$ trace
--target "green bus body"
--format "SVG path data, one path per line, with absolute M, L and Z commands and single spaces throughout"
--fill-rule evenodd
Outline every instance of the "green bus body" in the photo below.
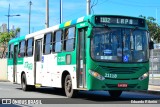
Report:
M 35 68 L 34 61 L 36 49 L 35 44 L 36 45 L 35 37 L 39 34 L 43 34 L 42 39 L 42 50 L 40 59 L 40 64 L 42 71 L 51 65 L 55 67 L 55 71 L 52 72 L 60 72 L 59 80 L 56 81 L 58 85 L 56 86 L 59 87 L 63 87 L 63 83 L 65 80 L 63 76 L 66 74 L 62 72 L 72 72 L 71 76 L 72 80 L 72 88 L 75 90 L 123 90 L 121 91 L 130 90 L 147 90 L 149 78 L 148 73 L 149 69 L 148 46 L 147 42 L 149 37 L 147 32 L 148 28 L 145 20 L 141 18 L 131 17 L 126 16 L 108 15 L 91 15 L 83 17 L 83 20 L 79 21 L 81 19 L 72 20 L 61 24 L 56 27 L 45 29 L 41 31 L 35 33 L 10 40 L 9 44 L 8 64 L 8 70 L 9 80 L 21 84 L 22 78 L 22 74 L 28 72 L 32 72 L 32 76 L 36 71 L 34 71 Z M 65 39 L 61 40 L 62 46 L 62 51 L 58 52 L 52 52 L 52 51 L 48 54 L 44 54 L 44 35 L 50 32 L 52 32 L 54 36 L 56 31 L 63 30 L 70 28 L 71 27 L 75 27 L 75 38 L 71 38 L 74 42 L 72 51 L 63 51 L 65 45 Z M 28 56 L 19 57 L 20 46 L 20 42 L 24 40 L 26 41 L 30 38 L 34 38 L 33 53 L 32 63 L 29 63 Z M 117 51 L 115 51 L 108 49 L 102 49 L 97 53 L 91 53 L 96 49 L 92 46 L 98 46 L 99 43 L 106 44 L 112 44 L 112 46 L 115 46 Z M 35 76 L 31 77 L 26 76 L 28 85 L 34 85 L 39 84 L 43 86 L 41 83 L 36 83 L 33 78 L 37 78 Z M 125 43 L 127 46 L 127 33 L 129 36 L 129 41 L 133 40 L 135 42 L 128 43 L 130 48 L 129 54 L 125 54 Z M 146 34 L 144 39 L 142 36 L 142 45 L 137 46 L 132 44 L 138 44 L 138 39 L 135 38 L 141 38 L 140 34 Z M 114 40 L 119 41 L 111 37 L 118 35 L 123 39 L 119 39 L 120 43 L 115 45 L 114 44 Z M 140 58 L 136 60 L 136 55 L 133 54 L 137 52 L 143 55 L 144 55 L 144 59 Z M 50 65 L 45 64 L 47 58 L 55 61 L 56 65 L 51 64 L 53 63 L 48 62 Z M 122 46 L 122 55 L 118 56 L 118 45 Z M 18 51 L 11 51 L 11 45 L 17 46 Z M 14 73 L 15 71 L 9 67 L 14 67 L 15 65 L 17 69 L 19 74 Z M 65 68 L 65 66 L 73 70 L 72 71 L 57 69 L 60 68 Z M 54 78 L 53 79 L 45 80 L 51 83 L 49 84 L 54 84 Z M 43 85 L 45 86 L 51 86 L 56 87 L 55 85 Z M 50 73 L 49 76 L 55 75 L 54 73 Z M 109 40 L 104 40 L 103 38 L 109 38 Z M 102 39 L 96 39 L 102 36 Z M 102 27 L 104 31 L 100 31 Z M 50 47 L 52 47 L 54 43 L 52 43 Z M 27 45 L 24 50 L 26 51 Z M 16 60 L 13 58 L 16 57 Z M 98 41 L 103 40 L 100 42 Z

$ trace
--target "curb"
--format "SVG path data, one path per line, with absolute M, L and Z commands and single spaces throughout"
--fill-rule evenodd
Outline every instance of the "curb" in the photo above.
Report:
M 160 95 L 160 90 L 148 90 L 147 93 L 150 94 L 155 94 Z
M 160 86 L 160 84 L 150 84 L 148 85 L 155 86 Z
M 8 80 L 0 80 L 0 82 L 11 82 Z
M 144 93 L 157 95 L 160 95 L 160 90 L 153 90 L 141 91 L 132 91 L 134 90 L 130 91 L 131 92 Z

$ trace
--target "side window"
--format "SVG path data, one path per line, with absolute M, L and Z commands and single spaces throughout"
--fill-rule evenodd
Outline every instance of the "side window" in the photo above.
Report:
M 8 56 L 6 57 L 10 58 L 10 54 L 11 46 L 10 44 L 8 47 Z
M 18 57 L 24 57 L 25 55 L 25 50 L 26 42 L 25 41 L 21 41 L 19 45 L 19 52 Z
M 55 32 L 55 52 L 61 52 L 62 48 L 62 31 L 59 31 Z
M 43 50 L 43 53 L 46 54 L 50 54 L 51 52 L 51 43 L 52 37 L 52 33 L 49 33 L 45 35 L 44 38 L 44 43 L 43 48 L 44 46 Z
M 75 27 L 70 27 L 72 28 L 69 28 L 65 30 L 64 39 L 64 50 L 67 51 L 73 51 L 74 50 L 75 38 Z
M 26 52 L 26 56 L 28 56 L 28 57 L 33 55 L 33 49 L 34 43 L 33 38 L 31 38 L 27 40 L 27 47 Z
M 52 48 L 52 52 L 55 52 L 55 46 L 56 42 L 55 39 L 56 35 L 53 35 L 52 38 L 52 43 L 53 41 Z
M 9 46 L 9 51 L 8 58 L 13 58 L 13 53 L 14 45 L 12 44 L 10 45 Z

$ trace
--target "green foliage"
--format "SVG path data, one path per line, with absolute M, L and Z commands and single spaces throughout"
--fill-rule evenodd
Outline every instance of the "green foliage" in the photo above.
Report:
M 1 47 L 0 54 L 1 52 L 0 58 L 2 58 L 6 55 L 5 54 L 7 47 L 7 45 L 10 39 L 15 38 L 18 33 L 19 31 L 20 33 L 20 28 L 18 28 L 14 31 L 10 31 L 8 34 L 8 32 L 4 32 L 0 33 L 0 49 Z
M 4 44 L 8 42 L 10 39 L 14 37 L 14 34 L 12 30 L 11 32 L 7 33 L 9 32 L 4 32 L 0 34 L 0 43 Z
M 160 27 L 155 21 L 157 20 L 153 17 L 147 17 L 147 18 L 144 16 L 140 15 L 140 17 L 144 17 L 147 21 L 147 26 L 148 24 L 149 32 L 152 39 L 153 37 L 154 41 L 155 41 L 159 43 L 160 41 Z

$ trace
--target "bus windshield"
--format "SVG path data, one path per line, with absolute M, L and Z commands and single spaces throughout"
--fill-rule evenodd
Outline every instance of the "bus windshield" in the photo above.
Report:
M 143 62 L 148 61 L 149 57 L 148 52 L 149 52 L 148 47 L 148 34 L 146 30 L 135 29 L 127 28 L 102 28 L 98 27 L 100 28 L 93 28 L 93 38 L 91 38 L 91 55 L 92 59 L 99 61 L 118 62 Z

